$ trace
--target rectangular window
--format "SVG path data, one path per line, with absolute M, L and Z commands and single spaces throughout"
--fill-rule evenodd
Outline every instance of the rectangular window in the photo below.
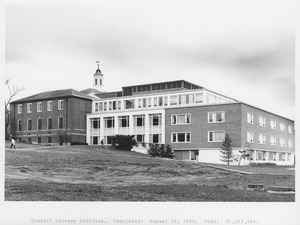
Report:
M 114 101 L 112 102 L 113 106 L 113 110 L 116 110 L 117 108 L 117 101 Z
M 285 124 L 281 123 L 280 124 L 280 130 L 283 132 L 285 132 Z
M 119 127 L 129 127 L 129 116 L 120 116 L 118 117 L 119 119 Z
M 99 105 L 99 111 L 103 111 L 103 102 L 100 102 Z
M 118 110 L 121 110 L 121 101 L 119 100 L 118 102 L 117 100 Z
M 292 126 L 289 125 L 288 128 L 288 132 L 291 133 L 292 133 Z
M 280 138 L 280 145 L 281 147 L 285 147 L 286 143 L 284 138 Z
M 99 103 L 95 103 L 95 112 L 98 112 L 99 110 Z
M 42 102 L 38 102 L 37 105 L 37 112 L 42 112 Z
M 27 113 L 31 113 L 32 111 L 32 103 L 28 103 L 27 106 Z
M 125 109 L 131 109 L 135 108 L 135 100 L 133 99 L 129 99 L 131 100 L 124 100 Z
M 177 95 L 171 95 L 170 98 L 170 105 L 177 105 Z
M 30 131 L 32 130 L 32 120 L 30 119 L 26 122 L 28 122 L 27 126 L 27 130 Z
M 47 140 L 48 143 L 52 143 L 52 137 L 48 137 Z
M 195 103 L 203 103 L 203 93 L 196 93 L 195 96 Z
M 191 133 L 189 132 L 185 132 L 183 133 L 172 133 L 171 136 L 172 139 L 172 143 L 184 143 L 191 142 Z
M 138 108 L 142 108 L 142 99 L 138 99 Z
M 179 95 L 179 105 L 187 104 L 187 95 Z
M 22 104 L 18 104 L 18 114 L 22 114 Z
M 276 121 L 274 120 L 270 120 L 270 128 L 276 130 Z
M 153 106 L 156 107 L 157 107 L 158 103 L 158 99 L 159 98 L 155 97 L 153 99 Z
M 247 142 L 249 142 L 253 143 L 254 141 L 254 136 L 253 132 L 249 131 L 247 133 Z
M 113 108 L 113 106 L 112 101 L 109 101 L 109 110 L 112 110 Z
M 208 134 L 208 141 L 211 142 L 222 142 L 224 140 L 225 136 L 225 131 L 209 131 Z
M 37 128 L 38 130 L 42 130 L 42 119 L 40 118 L 38 119 L 37 120 Z
M 288 147 L 291 148 L 292 148 L 293 144 L 292 146 L 292 140 L 288 140 Z
M 260 115 L 259 120 L 259 126 L 266 127 L 266 118 L 265 117 L 261 117 Z
M 63 100 L 58 100 L 58 110 L 63 110 Z
M 107 111 L 107 102 L 104 102 L 104 111 Z
M 22 131 L 22 120 L 19 120 L 18 123 L 18 131 Z
M 134 127 L 139 127 L 144 126 L 145 120 L 145 115 L 134 115 L 133 117 Z
M 148 107 L 152 107 L 152 98 L 148 98 Z
M 100 118 L 92 118 L 91 121 L 91 125 L 93 129 L 97 129 L 100 128 Z
M 255 123 L 254 122 L 253 118 L 253 114 L 248 112 L 247 115 L 247 122 L 251 124 Z
M 262 134 L 259 134 L 259 143 L 262 144 L 266 144 L 266 135 Z
M 276 146 L 276 137 L 272 136 L 270 138 L 270 145 Z
M 58 120 L 58 128 L 61 129 L 63 128 L 63 117 L 59 117 Z
M 49 116 L 47 125 L 48 129 L 52 129 L 52 118 L 50 117 Z
M 209 112 L 208 115 L 208 122 L 211 123 L 218 123 L 225 122 L 225 112 Z
M 191 122 L 191 114 L 179 114 L 177 115 L 173 115 L 171 116 L 172 118 L 172 122 L 171 120 L 172 125 L 188 124 L 192 123 Z
M 162 117 L 161 119 L 161 114 L 150 114 L 149 116 L 149 120 L 150 126 L 160 126 L 162 122 L 161 123 Z
M 47 104 L 47 111 L 52 111 L 53 109 L 53 102 L 52 101 L 48 101 Z
M 158 97 L 158 106 L 163 106 L 163 97 Z
M 104 118 L 105 126 L 104 124 L 105 128 L 114 128 L 114 117 L 106 117 Z
M 164 106 L 168 106 L 168 96 L 164 96 Z
M 268 152 L 268 160 L 270 161 L 274 161 L 275 159 L 275 153 L 273 152 Z
M 278 160 L 281 161 L 285 161 L 285 153 L 280 153 L 282 152 L 278 153 Z

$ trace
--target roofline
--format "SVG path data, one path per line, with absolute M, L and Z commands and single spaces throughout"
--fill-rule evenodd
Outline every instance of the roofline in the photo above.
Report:
M 194 85 L 198 87 L 203 88 L 203 87 L 198 85 L 185 80 L 174 80 L 170 81 L 164 81 L 151 83 L 147 83 L 135 85 L 124 86 L 121 88 L 133 87 L 148 85 L 163 83 L 176 82 L 180 82 L 178 81 L 182 82 L 183 81 L 190 84 Z

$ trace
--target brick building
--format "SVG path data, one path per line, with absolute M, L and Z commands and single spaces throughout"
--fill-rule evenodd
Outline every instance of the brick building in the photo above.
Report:
M 18 141 L 23 141 L 33 143 L 58 143 L 61 141 L 65 143 L 76 142 L 85 142 L 86 138 L 86 122 L 85 115 L 91 111 L 92 101 L 93 97 L 87 94 L 71 89 L 64 90 L 58 90 L 45 92 L 14 101 L 10 103 L 12 123 L 11 124 L 11 135 Z
M 243 164 L 254 162 L 274 162 L 279 165 L 294 164 L 294 142 L 295 138 L 294 121 L 214 92 L 202 87 L 183 80 L 157 83 L 123 87 L 121 91 L 98 94 L 99 99 L 93 101 L 92 112 L 87 115 L 87 143 L 91 145 L 98 145 L 103 141 L 107 145 L 111 144 L 112 138 L 115 134 L 134 135 L 140 146 L 137 151 L 145 152 L 149 143 L 170 144 L 174 151 L 176 159 L 183 160 L 195 160 L 197 154 L 199 162 L 207 162 L 220 163 L 220 147 L 226 133 L 231 137 L 234 154 L 239 158 L 244 150 L 250 155 L 247 160 L 243 160 Z

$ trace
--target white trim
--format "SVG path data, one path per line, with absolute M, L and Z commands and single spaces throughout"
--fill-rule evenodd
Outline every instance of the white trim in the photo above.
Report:
M 171 125 L 186 125 L 190 125 L 191 123 L 191 113 L 183 113 L 179 114 L 172 114 L 171 117 Z M 178 123 L 178 118 L 177 118 L 178 116 L 182 116 L 184 115 L 185 117 L 185 122 L 183 123 Z M 176 116 L 176 123 L 174 124 L 173 123 L 173 116 Z M 187 120 L 189 114 L 189 123 L 187 123 Z
M 247 112 L 247 123 L 252 124 L 254 124 L 254 114 L 251 112 Z M 248 115 L 252 115 L 251 118 L 250 122 L 248 119 Z
M 37 112 L 42 112 L 42 102 L 37 102 Z M 39 111 L 39 104 L 41 105 L 40 109 L 41 108 Z
M 207 122 L 210 123 L 223 123 L 227 120 L 225 118 L 225 111 L 210 111 L 212 112 L 208 112 L 207 115 Z M 221 113 L 221 120 L 223 118 L 224 118 L 224 121 L 217 121 L 216 119 L 216 115 L 217 113 Z M 213 121 L 211 122 L 209 120 L 209 114 L 212 113 L 213 115 Z M 224 116 L 222 116 L 223 113 L 224 115 Z
M 27 107 L 26 105 L 27 109 L 27 113 L 32 113 L 32 103 L 27 103 Z
M 248 131 L 247 129 L 247 142 L 250 143 L 254 143 L 254 132 L 252 131 Z M 251 136 L 251 139 L 249 140 L 248 136 L 249 138 L 248 134 L 252 135 Z
M 225 130 L 210 130 L 212 131 L 208 131 L 207 135 L 208 133 L 208 140 L 207 138 L 208 142 L 212 143 L 215 142 L 219 143 L 224 141 L 223 140 L 226 139 L 225 138 L 225 134 L 226 136 Z M 216 140 L 210 141 L 209 138 L 209 133 L 212 132 L 213 132 L 213 139 L 216 139 L 214 138 L 215 134 L 214 136 L 215 132 L 224 132 L 224 138 L 225 139 L 221 140 L 222 141 L 214 141 Z
M 58 110 L 60 111 L 64 109 L 64 104 L 63 106 L 64 101 L 62 100 L 58 100 Z
M 171 143 L 186 143 L 191 143 L 191 132 L 189 131 L 186 132 L 171 132 Z M 185 141 L 183 142 L 179 142 L 178 139 L 178 134 L 180 133 L 181 134 L 185 134 Z M 174 142 L 173 141 L 173 134 L 176 134 L 176 141 Z M 190 134 L 190 141 L 186 141 L 187 139 L 187 134 Z
M 47 111 L 48 111 L 53 111 L 53 101 L 47 101 Z M 50 102 L 51 104 L 51 110 L 50 109 L 49 105 L 50 107 Z
M 258 115 L 259 126 L 262 127 L 266 127 L 267 126 L 266 123 L 266 117 L 261 115 L 259 117 Z M 260 122 L 260 118 L 264 119 L 263 120 L 263 124 L 261 126 Z

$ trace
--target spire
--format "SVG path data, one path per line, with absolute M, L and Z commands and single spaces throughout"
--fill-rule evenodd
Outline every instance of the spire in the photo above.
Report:
M 98 67 L 95 73 L 96 74 L 102 74 L 101 71 L 99 67 L 100 65 L 100 61 L 98 61 L 100 60 L 96 61 Z
M 94 75 L 94 78 L 93 87 L 99 89 L 97 90 L 102 90 L 103 88 L 103 75 L 99 67 L 100 67 L 100 61 L 98 61 L 100 60 L 96 61 L 97 65 L 97 69 Z

